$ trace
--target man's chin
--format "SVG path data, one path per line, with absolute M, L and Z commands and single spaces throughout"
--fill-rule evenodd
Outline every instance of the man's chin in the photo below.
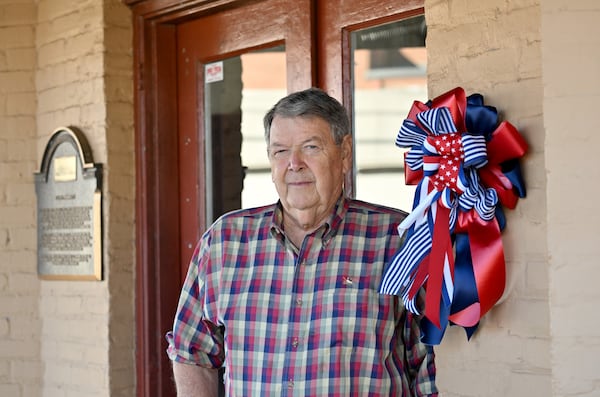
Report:
M 289 198 L 284 201 L 284 208 L 290 211 L 301 211 L 310 209 L 317 206 L 317 203 L 314 201 L 307 200 L 306 197 L 302 197 L 298 198 Z

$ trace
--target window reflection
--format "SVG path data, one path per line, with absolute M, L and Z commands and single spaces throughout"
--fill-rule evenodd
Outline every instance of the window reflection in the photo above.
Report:
M 207 133 L 204 138 L 205 153 L 204 176 L 208 189 L 204 192 L 206 196 L 206 219 L 211 222 L 221 215 L 228 211 L 271 203 L 277 200 L 276 192 L 270 176 L 270 171 L 264 138 L 262 117 L 275 102 L 286 94 L 286 80 L 285 49 L 283 45 L 235 56 L 205 65 L 204 73 L 205 77 L 204 93 L 205 97 L 204 122 Z
M 247 208 L 272 203 L 278 200 L 275 188 L 272 182 L 264 137 L 263 116 L 278 100 L 287 94 L 286 55 L 284 45 L 261 51 L 257 51 L 242 55 L 242 81 L 243 85 L 242 98 L 242 125 L 243 139 L 241 152 L 242 162 L 245 168 L 244 188 L 242 192 L 242 207 Z
M 396 147 L 394 143 L 396 135 L 414 100 L 425 100 L 427 96 L 426 66 L 427 56 L 425 45 L 426 30 L 424 16 L 420 16 L 356 31 L 351 35 L 353 66 L 352 74 L 354 107 L 353 114 L 355 146 L 355 190 L 357 198 L 407 210 L 411 209 L 414 191 L 414 187 L 404 185 L 403 158 L 404 149 Z

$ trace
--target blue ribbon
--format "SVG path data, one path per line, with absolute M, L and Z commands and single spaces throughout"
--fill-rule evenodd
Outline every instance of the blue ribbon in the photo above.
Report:
M 466 97 L 467 107 L 465 117 L 465 124 L 467 131 L 485 136 L 488 141 L 491 137 L 491 135 L 495 130 L 498 125 L 498 115 L 497 110 L 495 107 L 484 105 L 483 95 L 476 93 Z
M 524 179 L 522 175 L 521 168 L 520 164 L 518 160 L 514 159 L 505 162 L 501 164 L 501 168 L 503 173 L 509 180 L 512 184 L 519 197 L 523 198 L 526 196 L 526 192 Z

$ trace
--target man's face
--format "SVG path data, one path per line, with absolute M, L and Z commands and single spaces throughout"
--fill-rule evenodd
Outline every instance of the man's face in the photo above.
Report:
M 342 192 L 344 173 L 349 171 L 351 162 L 351 138 L 348 134 L 340 146 L 335 144 L 329 124 L 321 118 L 315 117 L 295 117 L 291 118 L 275 116 L 271 126 L 268 151 L 273 181 L 284 208 L 289 212 L 303 211 L 307 210 L 319 217 L 329 212 Z

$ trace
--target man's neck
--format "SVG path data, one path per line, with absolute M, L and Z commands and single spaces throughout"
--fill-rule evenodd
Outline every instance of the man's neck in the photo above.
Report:
M 283 225 L 286 237 L 291 240 L 294 245 L 299 248 L 307 235 L 315 231 L 327 221 L 331 215 L 331 211 L 321 214 L 321 216 L 316 216 L 316 214 L 312 213 L 301 212 L 291 213 L 284 210 L 283 215 Z

